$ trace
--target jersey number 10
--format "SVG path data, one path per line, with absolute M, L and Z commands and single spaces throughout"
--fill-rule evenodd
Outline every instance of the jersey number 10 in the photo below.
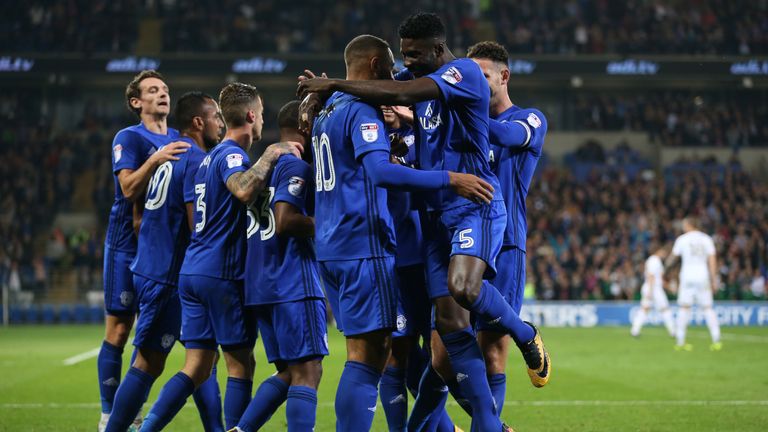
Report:
M 314 153 L 316 177 L 316 191 L 320 192 L 325 191 L 327 192 L 333 190 L 335 186 L 335 173 L 333 159 L 331 151 L 329 139 L 326 133 L 322 133 L 320 137 L 312 136 L 312 142 Z

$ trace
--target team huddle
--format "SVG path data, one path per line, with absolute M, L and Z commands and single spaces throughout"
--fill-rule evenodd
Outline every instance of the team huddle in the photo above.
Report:
M 449 393 L 472 417 L 471 431 L 511 431 L 502 421 L 509 347 L 512 340 L 524 358 L 531 383 L 538 388 L 548 384 L 552 365 L 537 328 L 519 317 L 525 281 L 526 197 L 544 142 L 548 123 L 540 110 L 515 107 L 508 95 L 509 68 L 506 49 L 492 41 L 471 46 L 466 58 L 456 58 L 446 46 L 446 30 L 436 14 L 420 13 L 408 17 L 398 29 L 405 68 L 393 75 L 394 57 L 388 44 L 376 36 L 360 35 L 345 48 L 346 80 L 318 77 L 308 70 L 299 78 L 298 99 L 283 106 L 279 113 L 280 142 L 270 145 L 254 164 L 247 150 L 261 138 L 263 101 L 256 87 L 236 82 L 223 87 L 217 100 L 201 92 L 186 93 L 177 101 L 173 113 L 178 131 L 167 127 L 171 95 L 160 73 L 144 70 L 126 87 L 126 102 L 142 123 L 119 131 L 112 144 L 115 195 L 105 245 L 106 335 L 98 360 L 102 408 L 101 431 L 162 430 L 193 395 L 205 431 L 259 431 L 284 402 L 288 431 L 314 431 L 323 358 L 328 355 L 326 304 L 330 305 L 339 330 L 346 338 L 347 359 L 335 395 L 337 431 L 370 431 L 379 397 L 391 431 L 458 431 L 444 407 Z M 163 386 L 158 399 L 142 420 L 140 411 L 176 340 L 186 348 L 185 366 Z M 253 392 L 254 348 L 259 337 L 276 372 Z M 135 319 L 134 354 L 130 368 L 121 381 L 121 356 Z M 228 377 L 223 405 L 215 375 L 220 347 Z M 417 399 L 408 413 L 408 392 Z

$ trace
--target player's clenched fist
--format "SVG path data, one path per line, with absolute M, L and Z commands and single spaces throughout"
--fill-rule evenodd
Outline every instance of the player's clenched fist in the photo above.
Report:
M 457 194 L 474 202 L 484 202 L 488 204 L 492 201 L 494 189 L 489 183 L 473 175 L 461 173 L 449 172 L 449 185 Z

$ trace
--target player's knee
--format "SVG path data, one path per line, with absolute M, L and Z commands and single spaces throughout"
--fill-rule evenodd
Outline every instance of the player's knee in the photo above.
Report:
M 470 308 L 475 302 L 479 295 L 479 290 L 483 280 L 464 272 L 451 272 L 448 283 L 450 292 L 453 298 L 464 308 Z
M 290 368 L 290 381 L 291 385 L 295 385 L 311 387 L 316 389 L 319 385 L 323 371 L 321 359 L 316 359 L 305 362 Z
M 167 354 L 161 352 L 157 352 L 141 348 L 140 347 L 132 366 L 156 378 L 160 376 L 164 370 L 167 357 Z
M 126 346 L 132 326 L 131 324 L 124 321 L 115 321 L 111 323 L 108 323 L 106 331 L 105 340 L 109 343 L 115 346 L 122 347 Z
M 389 358 L 391 350 L 391 331 L 378 331 L 348 338 L 347 342 L 348 360 L 367 364 L 379 370 L 383 371 Z
M 253 369 L 250 350 L 243 349 L 241 350 L 236 350 L 229 352 L 225 352 L 224 355 L 229 377 L 241 379 L 252 379 L 252 371 Z

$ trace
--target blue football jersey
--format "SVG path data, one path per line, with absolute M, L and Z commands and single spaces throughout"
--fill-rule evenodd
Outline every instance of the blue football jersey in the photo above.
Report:
M 246 206 L 227 189 L 226 182 L 230 176 L 238 172 L 246 171 L 251 164 L 247 154 L 234 140 L 226 140 L 215 147 L 202 161 L 195 177 L 194 225 L 191 240 L 180 273 L 186 275 L 200 275 L 229 280 L 243 280 L 246 245 L 246 233 L 247 221 Z
M 368 152 L 380 150 L 390 153 L 390 147 L 380 112 L 350 95 L 337 92 L 330 97 L 314 124 L 312 138 L 315 161 L 316 244 L 318 261 L 345 260 L 393 256 L 396 244 L 392 219 L 387 206 L 387 190 L 375 186 L 366 174 L 361 159 Z
M 324 298 L 319 279 L 319 274 L 312 239 L 277 235 L 275 228 L 275 205 L 279 202 L 285 202 L 294 206 L 308 216 L 312 216 L 314 196 L 314 174 L 310 165 L 293 155 L 283 155 L 278 160 L 271 175 L 269 186 L 248 210 L 248 227 L 247 232 L 248 244 L 245 273 L 245 305 L 271 304 L 295 301 L 307 298 Z
M 186 208 L 185 187 L 188 178 L 193 178 L 201 162 L 205 156 L 205 152 L 199 148 L 191 138 L 181 137 L 180 140 L 190 143 L 191 147 L 184 153 L 179 154 L 179 160 L 166 162 L 157 169 L 148 186 L 139 236 L 137 252 L 130 269 L 134 273 L 155 281 L 170 285 L 177 285 L 179 272 L 190 237 Z
M 455 172 L 472 174 L 488 182 L 495 190 L 494 199 L 501 200 L 501 196 L 498 192 L 498 180 L 491 170 L 489 164 L 488 118 L 489 112 L 490 89 L 480 67 L 470 59 L 463 58 L 453 60 L 426 77 L 433 80 L 439 87 L 441 95 L 440 99 L 420 102 L 413 105 L 416 124 L 417 153 L 420 168 L 424 170 L 447 170 Z M 424 194 L 428 206 L 434 210 L 444 210 L 470 203 L 467 199 L 459 196 L 448 188 L 434 193 Z M 408 79 L 409 72 L 403 70 L 395 79 Z
M 123 169 L 137 170 L 158 148 L 178 139 L 179 134 L 177 130 L 169 128 L 167 135 L 157 134 L 148 130 L 141 122 L 140 124 L 121 129 L 114 137 L 112 145 L 112 167 L 115 190 L 114 201 L 110 213 L 105 240 L 105 245 L 114 250 L 135 253 L 136 251 L 137 243 L 133 228 L 133 204 L 124 197 L 118 179 L 118 172 Z
M 495 143 L 491 142 L 490 160 L 493 171 L 498 177 L 507 211 L 507 224 L 504 236 L 503 246 L 513 246 L 525 251 L 527 233 L 526 200 L 532 178 L 541 155 L 547 128 L 547 121 L 544 115 L 537 109 L 528 109 L 512 106 L 494 119 L 500 122 L 510 122 L 515 121 L 524 122 L 535 133 L 531 134 L 527 144 L 516 150 L 499 146 Z
M 388 198 L 387 204 L 395 226 L 397 249 L 395 259 L 397 268 L 423 263 L 422 244 L 422 234 L 418 211 L 414 206 L 414 197 L 412 192 L 395 189 L 387 190 Z M 409 129 L 397 132 L 402 136 L 409 147 L 409 151 L 407 155 L 399 159 L 402 164 L 414 168 L 416 167 L 416 151 L 413 130 Z

